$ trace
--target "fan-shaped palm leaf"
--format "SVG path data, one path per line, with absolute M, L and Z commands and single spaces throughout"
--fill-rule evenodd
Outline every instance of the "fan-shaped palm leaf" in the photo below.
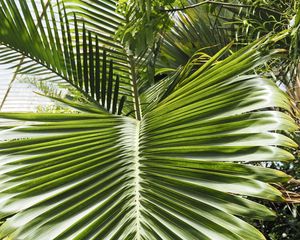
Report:
M 249 197 L 278 201 L 283 200 L 282 194 L 269 184 L 289 181 L 289 176 L 278 171 L 250 165 L 247 163 L 265 161 L 287 161 L 295 158 L 288 150 L 297 147 L 293 140 L 283 134 L 288 131 L 294 131 L 297 127 L 289 114 L 292 110 L 287 96 L 270 80 L 253 75 L 241 75 L 257 65 L 263 63 L 268 56 L 266 49 L 259 50 L 268 41 L 264 39 L 251 45 L 219 63 L 212 65 L 213 61 L 195 71 L 186 66 L 175 84 L 166 95 L 157 94 L 158 99 L 144 114 L 140 121 L 130 117 L 114 115 L 96 108 L 80 106 L 81 114 L 33 114 L 1 113 L 0 117 L 18 120 L 20 124 L 2 125 L 2 137 L 8 141 L 1 143 L 0 180 L 0 217 L 7 220 L 0 228 L 0 238 L 23 239 L 180 239 L 239 239 L 251 240 L 264 239 L 262 234 L 240 218 L 272 219 L 275 214 L 264 206 L 254 202 Z M 153 91 L 149 91 L 145 99 L 155 99 Z

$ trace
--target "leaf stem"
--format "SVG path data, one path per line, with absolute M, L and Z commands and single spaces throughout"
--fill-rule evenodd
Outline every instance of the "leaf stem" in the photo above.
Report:
M 0 111 L 1 111 L 8 96 L 11 90 L 13 84 L 17 77 L 19 71 L 25 59 L 25 56 L 23 56 L 20 61 L 17 67 L 9 84 L 7 91 L 6 91 L 4 96 L 0 105 Z M 41 20 L 44 16 L 47 9 L 50 4 L 50 0 L 48 0 L 40 16 L 40 18 Z M 40 19 L 36 20 L 39 21 L 39 20 Z M 37 25 L 38 27 L 38 24 Z
M 136 119 L 140 121 L 142 117 L 142 114 L 141 109 L 139 96 L 138 89 L 137 79 L 135 63 L 134 59 L 132 54 L 128 54 L 128 57 L 131 70 L 131 75 L 133 95 L 134 104 L 135 114 Z
M 140 176 L 140 169 L 139 146 L 139 136 L 140 128 L 140 124 L 139 120 L 136 124 L 135 140 L 136 140 L 135 144 L 134 153 L 134 189 L 135 201 L 134 199 L 135 205 L 136 217 L 136 221 L 137 235 L 136 233 L 137 240 L 140 240 L 141 238 L 140 230 L 141 226 L 140 219 L 141 215 L 140 213 L 141 209 L 140 196 L 140 181 L 141 183 Z
M 162 8 L 161 11 L 164 12 L 170 12 L 183 11 L 189 9 L 195 8 L 202 5 L 209 4 L 213 4 L 228 7 L 235 7 L 250 8 L 254 7 L 253 5 L 241 4 L 230 3 L 224 2 L 219 2 L 208 0 L 205 1 L 190 5 L 179 8 L 165 9 Z M 273 9 L 262 7 L 257 7 L 255 8 L 280 15 L 283 14 Z
M 65 76 L 58 72 L 41 61 L 42 60 L 36 59 L 34 58 L 27 53 L 22 52 L 22 51 L 11 46 L 3 42 L 0 42 L 0 44 L 1 44 L 21 54 L 26 58 L 26 57 L 34 61 L 42 66 L 51 72 L 51 73 L 56 74 L 56 75 L 64 80 L 73 87 L 85 97 L 85 100 L 89 101 L 90 103 L 94 103 L 98 108 L 104 111 L 108 112 L 100 103 L 93 98 L 86 92 L 78 86 Z

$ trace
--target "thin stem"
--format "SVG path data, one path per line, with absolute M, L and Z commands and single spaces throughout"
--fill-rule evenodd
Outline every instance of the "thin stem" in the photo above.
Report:
M 161 11 L 166 12 L 170 12 L 183 11 L 189 9 L 195 8 L 202 5 L 209 4 L 213 4 L 222 6 L 233 7 L 251 8 L 253 7 L 253 5 L 241 4 L 228 3 L 224 2 L 219 2 L 208 0 L 202 2 L 190 5 L 179 8 L 167 9 L 161 9 Z M 281 13 L 275 10 L 267 8 L 261 7 L 255 7 L 258 9 L 263 10 L 281 15 Z
M 132 54 L 128 54 L 129 62 L 131 70 L 132 79 L 132 86 L 134 102 L 135 115 L 137 120 L 141 120 L 142 116 L 140 102 L 138 90 L 137 77 L 136 71 L 136 67 L 134 59 Z
M 9 83 L 7 91 L 5 93 L 0 106 L 0 111 L 2 111 L 2 109 L 11 90 L 13 84 L 16 79 L 18 70 L 20 69 L 20 65 L 23 63 L 24 59 L 24 56 L 20 61 L 19 65 L 14 73 L 14 74 L 10 82 Z
M 86 92 L 78 86 L 72 82 L 65 76 L 56 71 L 48 66 L 48 65 L 37 59 L 32 58 L 32 56 L 31 56 L 26 53 L 21 52 L 21 51 L 3 43 L 1 44 L 4 45 L 11 49 L 24 55 L 24 58 L 29 58 L 33 60 L 37 63 L 44 67 L 64 80 L 73 87 L 85 97 L 89 102 L 93 103 L 99 107 L 100 107 L 101 110 L 107 111 L 100 103 L 93 98 Z
M 2 44 L 0 41 L 0 45 L 1 44 L 23 55 L 22 59 L 21 59 L 19 64 L 9 85 L 9 87 L 0 106 L 0 111 L 4 104 L 6 99 L 8 96 L 11 89 L 12 85 L 15 80 L 18 73 L 20 69 L 22 64 L 24 61 L 26 57 L 33 60 L 53 73 L 60 77 L 67 82 L 85 97 L 88 102 L 93 103 L 103 111 L 107 111 L 102 105 L 86 92 L 74 83 L 64 75 L 60 73 L 43 62 L 38 59 L 33 58 L 30 54 L 26 53 L 23 52 L 7 44 L 2 42 Z M 41 20 L 45 14 L 47 9 L 51 2 L 52 1 L 48 0 L 40 16 Z
M 137 122 L 136 127 L 136 133 L 134 137 L 135 141 L 134 150 L 134 198 L 136 217 L 136 228 L 137 230 L 136 239 L 139 240 L 141 239 L 141 235 L 140 231 L 141 227 L 141 200 L 141 186 L 140 167 L 139 147 L 139 138 L 140 126 L 140 122 Z
M 0 107 L 0 111 L 1 111 L 8 96 L 11 90 L 13 84 L 17 77 L 19 71 L 25 59 L 25 56 L 23 56 L 20 61 L 18 65 L 10 82 L 7 90 L 2 100 Z M 40 19 L 42 19 L 45 14 L 45 13 L 47 9 L 50 4 L 50 0 L 48 0 L 46 3 L 45 7 L 42 12 L 40 16 Z M 39 19 L 36 20 L 39 21 Z M 38 26 L 38 25 L 39 24 L 35 25 Z

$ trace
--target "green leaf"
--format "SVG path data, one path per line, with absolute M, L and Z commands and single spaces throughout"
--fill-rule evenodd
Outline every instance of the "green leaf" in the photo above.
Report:
M 126 56 L 121 46 L 117 42 L 106 46 L 103 39 L 111 40 L 114 33 L 122 22 L 122 16 L 117 20 L 105 17 L 112 10 L 100 8 L 103 4 L 97 0 L 94 6 L 84 1 L 78 1 L 88 8 L 85 10 L 88 16 L 79 19 L 80 13 L 76 14 L 79 6 L 76 2 L 68 1 L 57 1 L 56 5 L 52 3 L 45 5 L 43 1 L 40 2 L 44 12 L 40 15 L 37 5 L 35 1 L 26 2 L 22 1 L 1 1 L 0 19 L 4 19 L 0 23 L 0 44 L 6 47 L 4 49 L 5 54 L 0 56 L 0 61 L 8 63 L 19 61 L 18 66 L 19 73 L 32 74 L 38 74 L 42 80 L 63 80 L 83 95 L 86 101 L 98 105 L 99 109 L 105 108 L 109 113 L 111 106 L 106 106 L 104 98 L 112 99 L 114 88 L 99 88 L 100 62 L 106 67 L 106 61 L 114 61 L 114 67 L 110 69 L 112 75 L 119 75 L 119 85 L 123 89 L 122 93 L 117 101 L 121 101 L 121 96 L 125 94 L 132 97 L 130 80 L 128 74 L 129 69 L 126 65 Z M 102 32 L 94 31 L 91 25 L 89 14 L 94 9 L 98 10 L 99 22 L 105 22 L 113 29 L 106 29 L 104 28 Z M 110 78 L 102 77 L 102 85 L 105 86 Z M 97 91 L 101 91 L 95 93 L 95 79 L 98 80 Z M 105 51 L 105 57 L 100 55 L 100 49 Z M 130 103 L 126 103 L 129 109 L 133 108 Z M 103 69 L 103 76 L 105 76 L 107 69 Z M 97 57 L 96 63 L 94 65 L 94 57 Z M 103 96 L 100 103 L 99 95 Z M 20 55 L 24 56 L 21 58 L 15 58 Z M 72 5 L 74 11 L 70 12 Z M 110 36 L 102 37 L 109 33 Z M 112 84 L 116 80 L 112 78 Z M 113 15 L 117 16 L 119 14 L 115 13 Z M 97 36 L 98 41 L 94 41 Z M 27 61 L 23 61 L 25 57 Z
M 220 62 L 206 67 L 200 71 L 190 72 L 189 66 L 183 67 L 182 78 L 164 99 L 155 102 L 140 121 L 124 116 L 117 116 L 90 105 L 64 102 L 82 111 L 78 113 L 60 114 L 44 114 L 0 113 L 0 118 L 16 120 L 2 125 L 0 133 L 3 140 L 0 144 L 0 216 L 7 219 L 0 228 L 0 238 L 25 239 L 191 239 L 253 240 L 265 239 L 261 233 L 243 219 L 272 220 L 276 213 L 251 199 L 255 198 L 273 201 L 284 201 L 282 193 L 271 184 L 288 182 L 291 177 L 279 171 L 248 164 L 269 161 L 290 161 L 295 158 L 290 152 L 298 146 L 286 133 L 299 129 L 292 117 L 292 108 L 289 98 L 269 79 L 254 75 L 243 75 L 243 73 L 268 59 L 269 53 L 262 57 L 258 49 L 265 44 L 265 40 L 261 40 Z M 106 66 L 103 70 L 110 80 L 105 87 L 106 91 L 115 92 L 104 96 L 107 106 L 112 104 L 112 112 L 121 112 L 125 96 L 116 104 L 119 92 L 119 78 L 112 85 L 113 73 L 106 73 Z M 167 89 L 168 84 L 162 86 Z

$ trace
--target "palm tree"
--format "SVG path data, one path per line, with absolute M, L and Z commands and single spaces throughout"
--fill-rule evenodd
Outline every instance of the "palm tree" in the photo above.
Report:
M 275 201 L 284 201 L 284 196 L 273 185 L 289 181 L 291 177 L 282 172 L 249 164 L 268 161 L 289 161 L 295 159 L 291 151 L 297 147 L 290 133 L 298 129 L 293 118 L 294 110 L 290 99 L 270 79 L 253 74 L 252 70 L 282 52 L 272 48 L 279 36 L 269 36 L 258 40 L 230 55 L 230 45 L 225 46 L 214 55 L 203 60 L 203 55 L 197 52 L 187 62 L 161 79 L 141 77 L 142 68 L 148 63 L 149 50 L 141 51 L 139 56 L 114 36 L 128 19 L 116 11 L 116 2 L 112 0 L 66 0 L 56 3 L 40 1 L 43 9 L 42 19 L 35 0 L 0 0 L 0 24 L 1 62 L 16 62 L 20 73 L 39 75 L 41 79 L 63 83 L 78 95 L 67 98 L 48 96 L 78 110 L 70 113 L 0 113 L 0 117 L 12 120 L 1 126 L 0 162 L 0 219 L 4 220 L 0 228 L 0 239 L 158 239 L 240 239 L 251 240 L 264 239 L 263 235 L 248 223 L 246 219 L 273 219 L 276 214 L 264 206 L 253 201 L 254 198 Z

